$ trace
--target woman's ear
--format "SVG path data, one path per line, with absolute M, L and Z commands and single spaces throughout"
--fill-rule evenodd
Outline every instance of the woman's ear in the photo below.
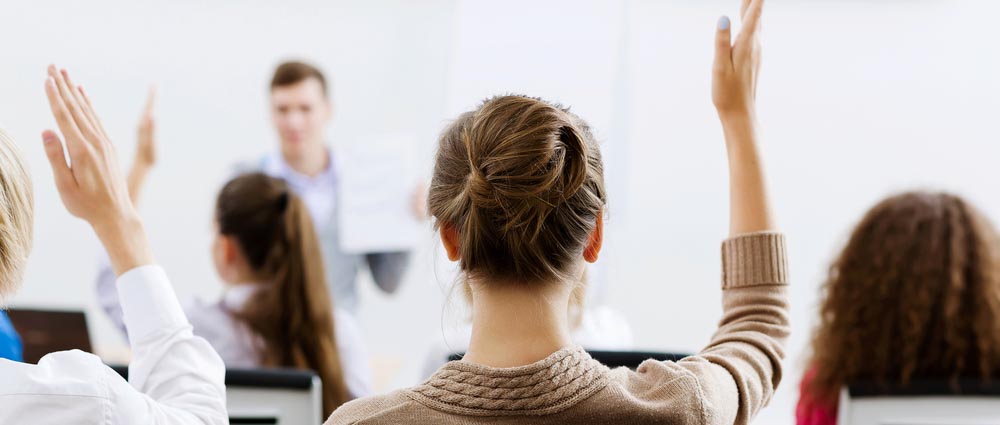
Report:
M 237 264 L 239 260 L 239 252 L 238 247 L 234 238 L 217 233 L 212 245 L 212 253 L 213 261 L 220 278 L 227 283 L 236 283 L 237 275 L 236 271 L 238 267 Z
M 602 248 L 603 240 L 603 209 L 598 213 L 594 230 L 590 234 L 587 244 L 583 252 L 583 256 L 586 261 L 590 263 L 594 263 L 598 260 L 599 254 Z
M 225 264 L 231 266 L 238 262 L 240 254 L 237 242 L 232 236 L 220 236 L 221 249 L 222 259 Z
M 458 232 L 453 226 L 446 224 L 441 224 L 439 231 L 441 240 L 450 261 L 458 261 L 460 258 L 459 245 L 460 245 Z

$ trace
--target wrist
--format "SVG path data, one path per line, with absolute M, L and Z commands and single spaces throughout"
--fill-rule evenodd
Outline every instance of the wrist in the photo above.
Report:
M 107 252 L 114 271 L 118 275 L 137 267 L 150 264 L 154 262 L 143 223 L 137 213 L 133 210 L 111 216 L 104 220 L 91 223 L 93 229 Z
M 132 178 L 144 178 L 151 170 L 152 166 L 144 163 L 136 162 L 132 166 L 128 175 Z
M 737 125 L 756 124 L 756 112 L 754 107 L 742 107 L 740 108 L 721 109 L 717 111 L 720 120 L 724 127 Z

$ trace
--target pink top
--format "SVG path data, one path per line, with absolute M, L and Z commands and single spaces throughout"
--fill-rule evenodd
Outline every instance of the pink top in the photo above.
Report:
M 807 390 L 811 382 L 815 377 L 816 373 L 816 369 L 810 369 L 803 378 L 800 384 L 800 398 L 796 410 L 796 425 L 836 425 L 837 421 L 837 403 L 830 404 L 818 402 Z

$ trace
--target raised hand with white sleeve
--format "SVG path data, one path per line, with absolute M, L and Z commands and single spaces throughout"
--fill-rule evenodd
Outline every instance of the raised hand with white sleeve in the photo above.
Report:
M 72 82 L 67 72 L 50 65 L 45 85 L 49 104 L 62 136 L 51 130 L 43 132 L 44 145 L 61 199 L 69 212 L 90 224 L 106 250 L 117 278 L 117 287 L 133 354 L 128 384 L 108 368 L 103 368 L 103 379 L 88 384 L 106 386 L 96 392 L 107 395 L 107 405 L 104 410 L 106 421 L 85 423 L 144 424 L 228 424 L 225 406 L 224 367 L 221 359 L 206 341 L 193 335 L 191 327 L 179 304 L 163 269 L 156 265 L 142 222 L 130 197 L 126 178 L 121 172 L 114 147 L 84 90 Z M 58 360 L 72 361 L 72 352 L 50 361 L 52 368 Z M 78 370 L 82 375 L 88 370 Z

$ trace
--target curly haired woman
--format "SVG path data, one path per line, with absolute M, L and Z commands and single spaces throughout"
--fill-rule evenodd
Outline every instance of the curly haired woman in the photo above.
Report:
M 959 378 L 976 378 L 986 380 L 1000 376 L 1000 249 L 996 230 L 974 207 L 959 197 L 944 193 L 910 192 L 885 199 L 868 212 L 854 230 L 848 243 L 832 266 L 823 289 L 825 298 L 821 305 L 819 325 L 813 341 L 810 368 L 802 382 L 796 419 L 799 425 L 835 425 L 839 390 L 847 384 L 862 381 L 874 382 L 885 388 L 905 386 L 918 379 L 947 380 L 956 386 Z

